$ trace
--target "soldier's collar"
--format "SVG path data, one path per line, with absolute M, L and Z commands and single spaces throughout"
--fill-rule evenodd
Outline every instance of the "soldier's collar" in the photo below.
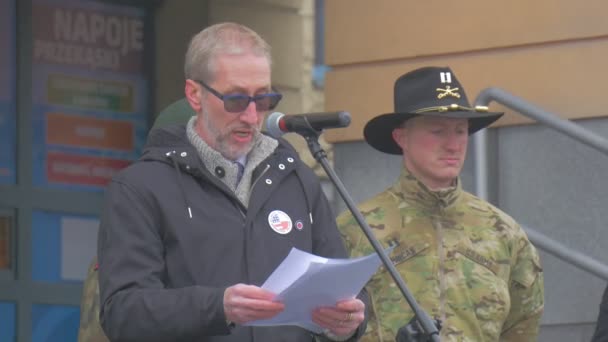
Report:
M 454 186 L 437 190 L 431 190 L 414 176 L 406 167 L 404 167 L 401 174 L 399 184 L 404 197 L 410 201 L 432 208 L 439 206 L 443 208 L 449 207 L 451 205 L 455 202 L 462 190 L 460 178 L 456 178 Z

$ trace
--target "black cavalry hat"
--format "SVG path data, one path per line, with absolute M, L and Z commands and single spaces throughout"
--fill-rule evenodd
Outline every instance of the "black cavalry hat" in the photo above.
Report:
M 411 118 L 424 115 L 454 118 L 469 118 L 469 135 L 489 125 L 501 117 L 505 113 L 488 112 L 488 108 L 480 106 L 472 108 L 462 87 L 449 67 L 425 67 L 408 72 L 397 79 L 394 86 L 394 104 L 395 112 L 379 115 L 369 121 L 364 128 L 364 136 L 369 145 L 380 151 L 391 154 L 402 154 L 402 150 L 392 137 L 392 131 L 405 121 Z

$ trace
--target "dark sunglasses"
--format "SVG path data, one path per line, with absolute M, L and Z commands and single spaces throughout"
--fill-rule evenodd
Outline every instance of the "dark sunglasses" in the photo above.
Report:
M 282 94 L 274 92 L 256 95 L 252 97 L 244 94 L 231 94 L 225 95 L 220 93 L 201 80 L 194 80 L 201 85 L 215 96 L 223 101 L 225 111 L 233 113 L 238 113 L 244 111 L 252 101 L 255 103 L 257 111 L 269 111 L 274 109 L 282 98 Z

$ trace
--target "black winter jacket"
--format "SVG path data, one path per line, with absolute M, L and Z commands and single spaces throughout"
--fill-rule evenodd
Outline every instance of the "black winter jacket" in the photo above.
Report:
M 298 157 L 296 152 L 283 140 L 272 154 L 253 172 L 252 187 L 248 208 L 242 205 L 231 190 L 205 168 L 196 151 L 186 138 L 185 125 L 152 130 L 142 158 L 115 176 L 108 186 L 98 239 L 99 271 L 101 308 L 100 319 L 105 332 L 111 341 L 264 341 L 313 341 L 313 334 L 299 327 L 228 327 L 223 310 L 223 293 L 226 287 L 239 283 L 261 285 L 293 247 L 325 257 L 340 258 L 347 257 L 332 213 L 315 175 Z M 279 209 L 291 218 L 294 228 L 287 234 L 279 234 L 269 227 L 269 213 Z

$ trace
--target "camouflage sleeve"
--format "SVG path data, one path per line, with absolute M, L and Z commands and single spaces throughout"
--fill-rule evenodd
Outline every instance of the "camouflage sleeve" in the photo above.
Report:
M 372 252 L 373 248 L 365 236 L 355 219 L 349 211 L 346 211 L 337 217 L 337 224 L 347 250 L 351 258 L 366 255 Z M 366 287 L 369 298 L 368 304 L 366 308 L 366 312 L 367 326 L 364 335 L 360 337 L 359 342 L 378 342 L 377 336 L 375 332 L 378 331 L 379 326 L 374 308 L 371 290 L 369 287 Z M 361 214 L 365 216 L 365 212 Z
M 80 320 L 80 324 L 78 334 L 78 342 L 109 342 L 101 327 L 99 319 L 99 312 L 100 308 L 99 301 L 99 292 L 97 264 L 97 258 L 95 257 L 90 264 L 83 288 L 83 291 L 81 299 Z
M 337 221 L 338 228 L 348 253 L 351 258 L 367 255 L 373 251 L 373 248 L 362 231 L 352 214 L 348 210 L 338 216 Z M 364 216 L 365 213 L 361 212 Z
M 535 248 L 525 236 L 520 238 L 516 247 L 515 263 L 512 268 L 510 285 L 511 307 L 509 314 L 503 326 L 503 330 L 500 341 L 508 342 L 537 341 L 540 321 L 544 306 L 544 291 L 543 274 L 538 254 Z

